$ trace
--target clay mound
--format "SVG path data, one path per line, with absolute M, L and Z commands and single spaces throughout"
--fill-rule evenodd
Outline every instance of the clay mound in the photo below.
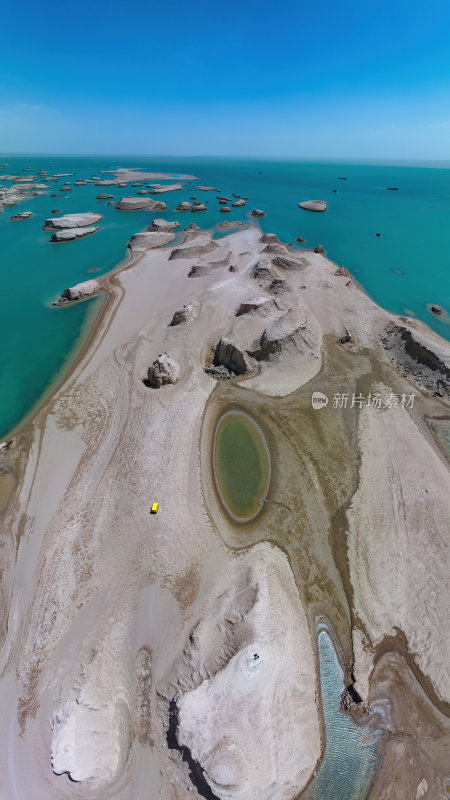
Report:
M 173 234 L 169 232 L 154 230 L 138 233 L 133 235 L 128 243 L 129 248 L 134 251 L 142 251 L 163 246 L 169 244 L 177 237 Z
M 115 204 L 116 209 L 129 211 L 136 210 L 145 209 L 157 211 L 162 210 L 167 210 L 167 205 L 162 201 L 156 201 L 151 198 L 150 197 L 139 197 L 124 197 Z
M 214 366 L 222 366 L 237 375 L 248 373 L 251 369 L 251 364 L 246 354 L 236 345 L 232 341 L 226 337 L 222 337 L 215 348 L 214 361 Z
M 323 212 L 327 210 L 328 204 L 326 201 L 316 200 L 308 200 L 310 201 L 305 201 L 298 203 L 299 207 L 305 210 L 316 212 Z
M 183 186 L 180 182 L 175 184 L 156 186 L 151 190 L 150 194 L 159 194 L 168 192 L 182 190 Z
M 91 235 L 100 229 L 100 227 L 90 226 L 88 227 L 83 227 L 63 229 L 55 231 L 50 238 L 50 242 L 56 243 L 72 241 Z
M 250 354 L 259 361 L 266 360 L 275 360 L 286 354 L 298 354 L 319 357 L 322 339 L 322 332 L 318 322 L 311 312 L 301 309 L 291 309 L 272 326 L 264 330 L 260 340 L 259 347 Z
M 200 231 L 201 231 L 201 229 L 196 223 L 192 222 L 187 226 L 184 230 L 185 235 L 188 234 L 192 236 L 194 234 Z
M 210 239 L 207 243 L 189 246 L 185 246 L 174 249 L 170 255 L 169 260 L 184 259 L 190 259 L 197 258 L 211 254 L 218 248 L 218 244 Z
M 213 272 L 221 268 L 230 268 L 230 259 L 232 255 L 231 250 L 224 259 L 216 260 L 217 261 L 210 260 L 203 264 L 198 264 L 193 266 L 188 273 L 188 277 L 200 277 L 211 274 Z
M 283 279 L 277 279 L 279 278 L 273 280 L 268 288 L 268 291 L 276 295 L 284 295 L 291 291 L 291 288 L 287 282 Z
M 263 250 L 264 253 L 277 254 L 284 254 L 289 252 L 288 248 L 284 245 L 280 243 L 268 243 Z
M 178 379 L 180 370 L 179 365 L 170 357 L 165 353 L 158 356 L 158 357 L 148 369 L 147 378 L 147 384 L 154 388 L 159 388 L 163 385 L 175 383 Z
M 174 314 L 170 323 L 172 327 L 180 325 L 185 324 L 194 319 L 194 310 L 192 304 L 188 304 L 177 310 Z
M 92 279 L 67 288 L 61 293 L 59 298 L 52 304 L 57 306 L 76 301 L 89 297 L 96 293 L 99 287 L 98 280 Z
M 146 228 L 146 232 L 147 231 L 169 232 L 180 227 L 180 223 L 176 221 L 168 221 L 161 219 L 154 219 L 151 224 L 151 225 Z
M 71 214 L 67 214 L 57 218 L 46 218 L 43 228 L 44 231 L 50 231 L 75 228 L 85 228 L 88 226 L 93 225 L 102 219 L 102 214 L 87 212 L 88 213 Z
M 212 270 L 211 266 L 205 265 L 194 265 L 190 270 L 188 274 L 189 279 L 190 278 L 203 277 L 211 274 Z
M 252 274 L 253 278 L 260 280 L 267 280 L 271 278 L 270 262 L 266 261 L 259 261 L 255 267 Z
M 260 242 L 267 244 L 277 244 L 277 245 L 281 244 L 280 240 L 279 239 L 275 234 L 271 233 L 266 233 L 260 238 Z
M 263 316 L 265 316 L 275 307 L 275 301 L 266 297 L 257 297 L 241 303 L 236 313 L 236 317 L 248 314 Z
M 281 256 L 273 259 L 272 262 L 274 266 L 287 270 L 292 271 L 297 271 L 302 270 L 308 266 L 309 262 L 304 258 L 299 258 L 296 260 L 286 258 Z

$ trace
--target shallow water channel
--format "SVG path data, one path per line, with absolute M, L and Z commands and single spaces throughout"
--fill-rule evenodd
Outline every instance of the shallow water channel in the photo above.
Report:
M 255 517 L 261 509 L 262 503 L 268 492 L 270 481 L 271 465 L 269 451 L 262 431 L 250 416 L 241 411 L 231 411 L 222 415 L 217 424 L 214 439 L 213 464 L 215 481 L 218 492 L 225 509 L 236 521 L 245 522 Z
M 450 420 L 433 420 L 431 424 L 439 444 L 449 460 L 450 460 Z
M 318 634 L 318 649 L 319 653 L 321 693 L 326 733 L 326 744 L 324 756 L 318 772 L 307 790 L 306 800 L 364 800 L 369 790 L 377 759 L 375 748 L 379 735 L 376 731 L 369 730 L 367 726 L 359 726 L 354 723 L 350 716 L 340 711 L 341 694 L 344 688 L 343 671 L 338 659 L 332 639 L 325 629 L 321 629 Z

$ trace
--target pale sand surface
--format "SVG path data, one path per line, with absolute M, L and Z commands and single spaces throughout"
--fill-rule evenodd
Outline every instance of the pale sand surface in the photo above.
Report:
M 307 266 L 293 271 L 274 266 L 255 226 L 212 242 L 206 232 L 189 232 L 182 245 L 135 255 L 124 268 L 100 280 L 109 297 L 97 335 L 63 385 L 0 455 L 0 464 L 16 471 L 20 483 L 2 519 L 4 638 L 0 687 L 0 797 L 40 800 L 66 797 L 181 798 L 199 795 L 179 751 L 166 746 L 172 700 L 179 711 L 178 745 L 187 745 L 217 797 L 296 798 L 310 778 L 324 746 L 314 634 L 316 616 L 326 613 L 340 642 L 349 683 L 352 669 L 366 707 L 381 692 L 391 705 L 390 730 L 417 737 L 416 769 L 427 763 L 428 784 L 436 786 L 443 768 L 443 754 L 428 747 L 437 725 L 448 738 L 448 656 L 444 634 L 448 624 L 448 555 L 444 541 L 450 515 L 447 463 L 424 419 L 449 414 L 448 399 L 423 394 L 388 363 L 379 336 L 392 321 L 405 325 L 448 362 L 449 346 L 420 323 L 397 319 L 376 306 L 354 283 L 334 274 L 336 266 L 319 254 L 306 253 Z M 262 513 L 246 526 L 236 526 L 220 507 L 210 469 L 212 431 L 219 414 L 231 406 L 248 411 L 262 427 L 272 455 L 272 484 Z M 245 350 L 256 352 L 267 329 L 273 333 L 292 308 L 303 323 L 280 343 L 279 354 L 252 363 L 252 374 L 219 383 L 203 371 L 223 335 Z M 414 410 L 311 410 L 311 391 L 373 391 L 379 384 L 398 393 L 415 390 L 418 395 Z M 178 383 L 154 391 L 141 382 L 150 364 L 165 351 L 181 366 Z M 384 766 L 398 775 L 392 786 L 398 800 L 411 799 L 406 752 L 389 748 L 376 776 L 381 782 Z M 234 315 L 241 303 L 258 296 L 271 297 L 271 279 L 284 278 L 290 287 L 265 314 Z M 400 693 L 420 698 L 424 737 L 407 713 L 395 710 Z M 194 318 L 184 325 L 169 327 L 173 315 L 183 304 L 192 304 Z M 252 602 L 242 606 L 235 602 L 245 583 L 256 588 Z M 249 672 L 249 646 L 261 648 L 261 667 Z M 270 280 L 252 277 L 259 262 L 269 264 Z M 382 669 L 390 656 L 396 657 L 396 673 Z M 348 346 L 337 343 L 348 329 L 354 338 Z M 161 503 L 157 516 L 148 515 L 152 500 Z M 201 277 L 187 277 L 193 266 L 202 267 Z M 259 735 L 249 735 L 249 720 L 254 721 Z
M 450 643 L 443 633 L 448 627 L 450 603 L 450 584 L 441 565 L 450 563 L 448 483 L 448 475 L 441 467 L 440 459 L 429 441 L 425 439 L 405 409 L 396 408 L 387 410 L 365 409 L 360 418 L 360 445 L 363 452 L 359 486 L 348 513 L 350 525 L 349 553 L 351 579 L 355 594 L 355 604 L 372 644 L 378 644 L 385 634 L 394 635 L 396 626 L 406 634 L 409 647 L 423 673 L 430 678 L 436 691 L 443 700 L 450 702 Z

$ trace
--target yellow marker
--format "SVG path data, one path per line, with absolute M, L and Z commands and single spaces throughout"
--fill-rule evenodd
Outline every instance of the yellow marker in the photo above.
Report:
M 151 514 L 156 514 L 158 510 L 159 504 L 158 502 L 153 502 L 152 506 L 151 507 Z

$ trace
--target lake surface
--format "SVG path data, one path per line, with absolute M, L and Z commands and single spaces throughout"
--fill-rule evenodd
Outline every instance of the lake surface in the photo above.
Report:
M 215 434 L 213 460 L 216 485 L 224 506 L 233 518 L 241 522 L 247 521 L 258 515 L 263 500 L 267 494 L 270 482 L 270 455 L 262 432 L 253 420 L 242 412 L 228 412 L 219 419 Z
M 307 791 L 306 800 L 364 800 L 369 790 L 377 759 L 375 747 L 378 738 L 377 734 L 364 727 L 356 726 L 349 716 L 340 711 L 341 694 L 344 688 L 343 671 L 338 659 L 334 645 L 329 634 L 324 630 L 320 630 L 318 637 L 318 649 L 319 653 L 321 694 L 326 734 L 326 744 L 324 756 L 318 772 Z
M 436 168 L 239 159 L 92 157 L 1 157 L 3 174 L 34 175 L 25 168 L 53 173 L 72 173 L 70 181 L 93 176 L 103 170 L 119 167 L 195 175 L 197 179 L 179 191 L 161 196 L 168 206 L 168 212 L 122 212 L 95 198 L 102 192 L 113 194 L 115 199 L 137 193 L 138 188 L 79 186 L 57 198 L 65 178 L 52 185 L 45 196 L 33 197 L 0 213 L 0 277 L 3 285 L 0 300 L 0 440 L 29 412 L 83 341 L 99 303 L 95 300 L 57 310 L 50 307 L 52 300 L 66 287 L 111 270 L 125 257 L 128 238 L 158 216 L 211 227 L 225 219 L 247 221 L 251 208 L 262 208 L 267 215 L 259 221 L 264 232 L 274 232 L 293 245 L 300 234 L 305 240 L 305 248 L 323 244 L 330 258 L 347 267 L 379 305 L 397 313 L 412 313 L 444 337 L 450 338 L 450 324 L 428 313 L 427 303 L 437 303 L 450 310 L 450 170 Z M 54 208 L 63 213 L 99 211 L 104 215 L 99 232 L 79 241 L 55 245 L 49 243 L 50 234 L 41 230 L 45 218 L 51 216 Z M 205 193 L 195 188 L 200 184 L 213 186 L 229 196 L 234 192 L 248 197 L 247 207 L 233 208 L 230 214 L 221 214 L 214 192 Z M 174 212 L 177 204 L 193 194 L 208 204 L 208 210 L 200 214 Z M 308 199 L 325 199 L 330 205 L 325 213 L 312 213 L 298 209 L 298 202 Z M 32 219 L 14 223 L 9 218 L 18 211 L 33 211 Z M 387 186 L 397 186 L 399 191 L 387 191 Z

